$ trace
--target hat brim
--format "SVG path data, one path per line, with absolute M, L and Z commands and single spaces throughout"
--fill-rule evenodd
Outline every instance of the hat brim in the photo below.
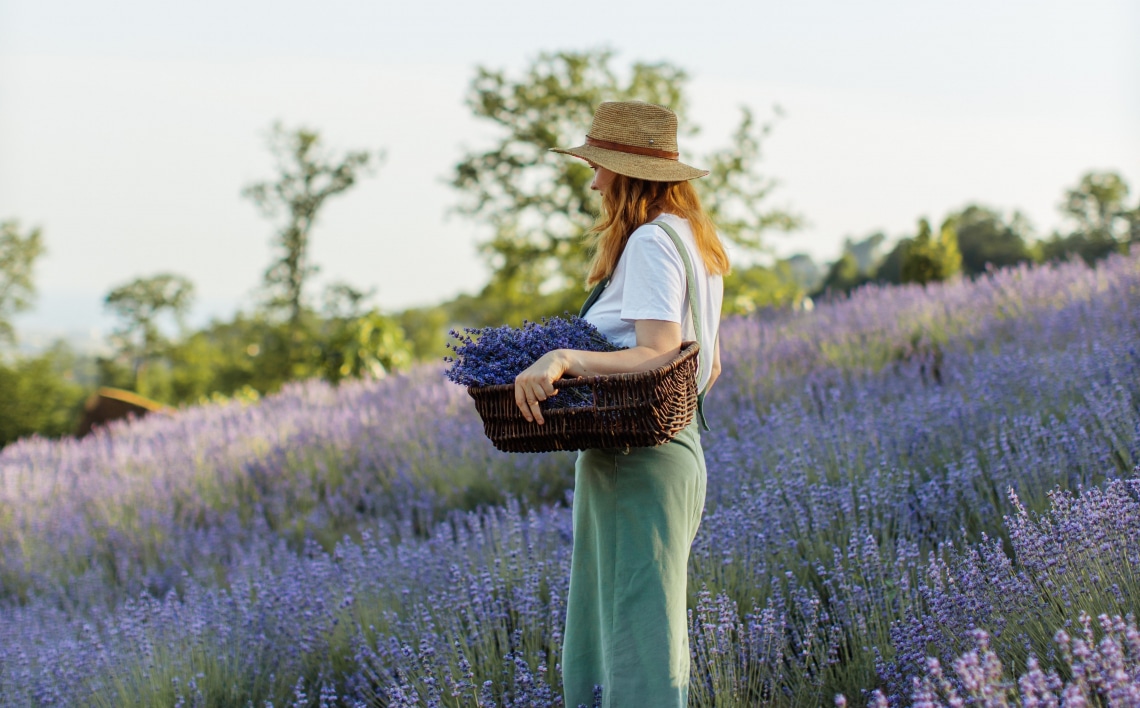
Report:
M 590 145 L 584 145 L 571 148 L 550 148 L 552 152 L 574 156 L 606 168 L 618 174 L 645 180 L 667 182 L 686 181 L 705 176 L 710 173 L 706 170 L 698 169 L 675 160 L 620 152 Z

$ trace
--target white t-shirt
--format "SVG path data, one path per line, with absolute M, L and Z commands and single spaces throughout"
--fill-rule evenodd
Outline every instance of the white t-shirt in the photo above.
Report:
M 584 317 L 614 343 L 620 346 L 631 347 L 636 345 L 635 320 L 650 319 L 681 323 L 683 341 L 696 340 L 696 335 L 688 300 L 684 262 L 668 233 L 658 226 L 647 224 L 636 229 L 630 237 L 607 286 Z M 711 374 L 711 363 L 718 331 L 723 297 L 723 282 L 721 276 L 709 274 L 696 246 L 693 234 L 687 220 L 670 214 L 657 217 L 674 229 L 687 249 L 693 266 L 698 310 L 702 327 L 702 339 L 699 353 L 704 374 L 698 382 L 698 390 L 704 390 Z

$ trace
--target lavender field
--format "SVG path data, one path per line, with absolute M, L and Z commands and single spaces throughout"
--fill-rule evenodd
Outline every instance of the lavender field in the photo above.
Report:
M 1140 637 L 1135 616 L 1140 580 L 1140 256 L 1112 258 L 1093 270 L 1080 263 L 1000 271 L 978 281 L 921 287 L 867 288 L 811 311 L 730 319 L 722 327 L 725 374 L 709 397 L 708 503 L 691 561 L 692 706 L 942 705 L 1140 706 Z M 255 405 L 208 405 L 120 426 L 80 441 L 23 441 L 0 451 L 0 700 L 5 705 L 188 706 L 545 706 L 560 704 L 559 653 L 570 554 L 571 455 L 506 455 L 493 450 L 464 390 L 445 381 L 441 364 L 368 384 L 301 383 Z

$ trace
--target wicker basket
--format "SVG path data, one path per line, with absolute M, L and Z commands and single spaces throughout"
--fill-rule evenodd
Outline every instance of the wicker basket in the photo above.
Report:
M 648 447 L 666 443 L 691 423 L 697 407 L 698 343 L 684 342 L 676 359 L 659 368 L 648 372 L 608 375 L 559 380 L 555 388 L 587 387 L 594 402 L 589 406 L 543 410 L 544 425 L 526 421 L 516 404 L 513 384 L 467 388 L 484 423 L 485 434 L 499 450 L 510 452 L 539 452 L 601 448 Z

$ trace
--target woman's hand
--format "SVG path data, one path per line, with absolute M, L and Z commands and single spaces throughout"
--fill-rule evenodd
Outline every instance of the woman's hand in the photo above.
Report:
M 667 363 L 678 353 L 681 342 L 681 328 L 679 323 L 655 320 L 635 320 L 636 345 L 628 349 L 610 352 L 590 352 L 567 349 L 554 350 L 546 354 L 515 378 L 515 393 L 516 403 L 527 421 L 545 424 L 538 404 L 556 394 L 553 383 L 564 376 L 582 377 L 621 373 L 630 373 L 652 370 Z
M 569 367 L 569 359 L 563 350 L 554 350 L 542 356 L 533 364 L 515 378 L 515 401 L 528 423 L 536 421 L 540 425 L 545 424 L 539 404 L 558 393 L 552 384 L 562 377 Z

